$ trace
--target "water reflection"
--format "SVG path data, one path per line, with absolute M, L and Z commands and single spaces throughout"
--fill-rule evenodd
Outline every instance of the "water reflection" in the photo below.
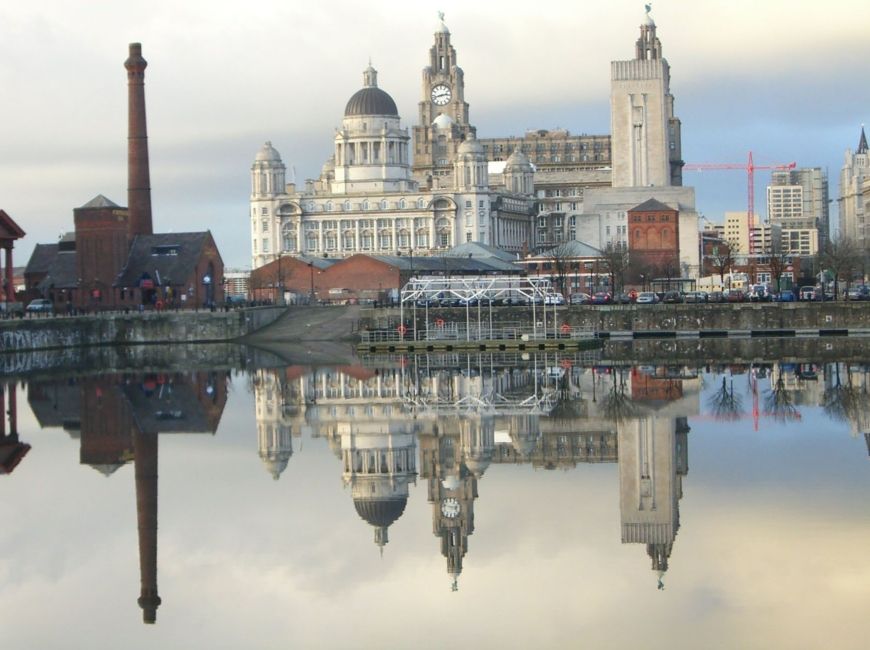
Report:
M 155 623 L 157 609 L 161 603 L 157 586 L 158 472 L 158 435 L 174 433 L 215 433 L 227 399 L 226 373 L 197 372 L 193 373 L 160 373 L 136 375 L 100 375 L 67 380 L 31 382 L 28 392 L 30 405 L 41 426 L 61 426 L 80 441 L 80 463 L 89 465 L 105 476 L 110 476 L 131 460 L 134 467 L 141 589 L 138 603 L 142 610 L 144 623 Z
M 680 503 L 689 466 L 689 420 L 741 421 L 799 422 L 804 407 L 821 407 L 829 417 L 849 421 L 853 434 L 863 434 L 870 452 L 869 366 L 850 363 L 738 365 L 711 367 L 609 365 L 590 357 L 544 353 L 537 355 L 437 355 L 389 359 L 376 366 L 288 367 L 255 370 L 249 376 L 257 433 L 257 452 L 267 473 L 277 481 L 293 461 L 294 439 L 323 440 L 338 461 L 335 467 L 360 519 L 366 523 L 381 554 L 390 540 L 390 529 L 405 513 L 418 478 L 425 483 L 433 530 L 451 589 L 457 591 L 475 527 L 474 511 L 488 469 L 494 465 L 568 471 L 586 464 L 616 463 L 621 544 L 641 545 L 650 561 L 655 585 L 662 590 L 680 524 Z M 161 601 L 157 587 L 158 435 L 181 433 L 216 433 L 227 402 L 230 375 L 226 370 L 90 376 L 33 381 L 26 387 L 30 406 L 41 427 L 60 427 L 79 440 L 80 461 L 108 477 L 128 462 L 134 465 L 140 577 L 139 603 L 145 623 L 154 623 Z M 0 469 L 9 474 L 31 448 L 17 439 L 15 384 L 6 384 L 3 395 L 8 407 L 0 434 Z

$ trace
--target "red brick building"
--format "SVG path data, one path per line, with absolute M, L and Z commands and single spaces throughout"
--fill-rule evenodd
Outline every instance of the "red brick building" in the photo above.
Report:
M 641 272 L 647 277 L 680 277 L 679 258 L 679 248 L 678 211 L 654 199 L 650 199 L 628 211 L 629 251 L 633 275 L 628 281 L 639 282 Z

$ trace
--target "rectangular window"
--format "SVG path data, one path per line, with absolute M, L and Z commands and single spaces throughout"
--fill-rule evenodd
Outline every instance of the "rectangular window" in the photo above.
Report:
M 465 208 L 468 209 L 472 208 L 472 203 L 470 200 L 466 200 L 465 203 Z
M 265 253 L 269 253 L 270 251 L 269 241 L 267 238 L 263 238 L 262 241 L 262 252 Z
M 262 207 L 261 210 L 261 214 L 264 215 L 268 215 L 269 211 L 268 212 L 268 207 Z

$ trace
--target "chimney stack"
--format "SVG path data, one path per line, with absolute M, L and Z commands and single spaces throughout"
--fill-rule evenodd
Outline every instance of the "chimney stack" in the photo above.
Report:
M 128 191 L 129 231 L 131 241 L 136 235 L 153 233 L 150 189 L 150 178 L 144 86 L 144 72 L 148 62 L 141 56 L 141 43 L 130 43 L 129 48 L 129 56 L 124 65 L 127 71 L 128 83 Z

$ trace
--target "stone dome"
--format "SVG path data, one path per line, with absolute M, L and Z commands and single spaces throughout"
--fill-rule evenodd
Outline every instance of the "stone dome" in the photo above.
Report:
M 271 142 L 267 141 L 256 155 L 255 159 L 256 161 L 275 162 L 281 162 L 281 158 L 279 152 L 273 148 Z
M 403 513 L 407 503 L 407 497 L 387 499 L 354 499 L 354 506 L 359 516 L 373 526 L 378 527 L 388 527 L 398 519 Z
M 451 127 L 454 123 L 453 119 L 449 116 L 441 112 L 433 121 L 432 125 L 439 129 L 447 129 Z
M 395 103 L 391 96 L 381 89 L 376 87 L 365 87 L 356 92 L 349 100 L 346 106 L 344 114 L 345 117 L 366 116 L 387 116 L 398 117 L 398 111 Z
M 457 154 L 477 154 L 484 155 L 484 150 L 483 145 L 475 139 L 470 139 L 464 141 L 457 149 Z
M 505 164 L 505 172 L 509 169 L 515 170 L 530 171 L 532 170 L 531 164 L 527 156 L 518 148 L 508 157 L 508 158 Z

